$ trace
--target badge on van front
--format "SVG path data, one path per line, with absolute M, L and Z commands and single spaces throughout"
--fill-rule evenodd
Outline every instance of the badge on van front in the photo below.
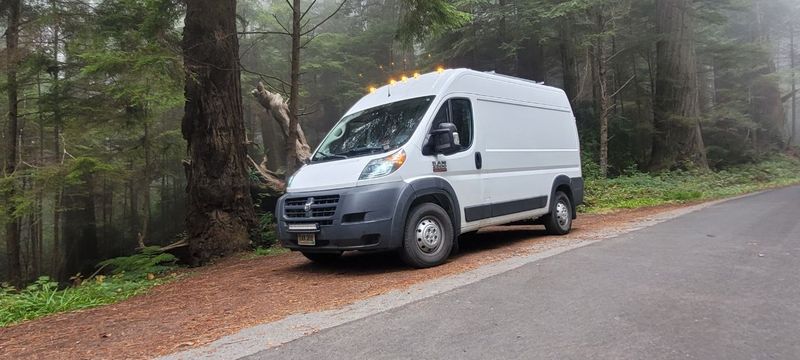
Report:
M 447 162 L 445 161 L 433 161 L 432 164 L 433 172 L 447 172 Z

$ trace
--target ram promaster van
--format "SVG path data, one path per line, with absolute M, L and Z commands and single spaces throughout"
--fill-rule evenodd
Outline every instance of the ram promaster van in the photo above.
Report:
M 575 207 L 583 201 L 583 184 L 577 128 L 568 98 L 562 90 L 512 77 L 463 69 L 441 70 L 436 72 L 404 78 L 372 91 L 353 106 L 325 137 L 309 161 L 289 179 L 286 194 L 279 200 L 276 210 L 279 237 L 284 247 L 301 252 L 312 261 L 327 262 L 337 259 L 344 251 L 398 251 L 407 263 L 415 267 L 430 267 L 443 263 L 457 244 L 458 236 L 487 226 L 536 219 L 552 234 L 568 234 L 576 214 Z

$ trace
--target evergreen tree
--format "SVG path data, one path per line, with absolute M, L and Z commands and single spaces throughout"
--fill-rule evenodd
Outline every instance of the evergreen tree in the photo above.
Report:
M 242 250 L 249 246 L 249 230 L 255 223 L 247 168 L 239 64 L 239 48 L 236 24 L 236 0 L 215 1 L 192 0 L 187 2 L 183 42 L 184 63 L 186 70 L 185 94 L 186 100 L 182 131 L 188 145 L 190 160 L 186 165 L 188 183 L 187 190 L 188 195 L 186 227 L 188 232 L 190 257 L 193 263 L 202 264 L 215 257 Z

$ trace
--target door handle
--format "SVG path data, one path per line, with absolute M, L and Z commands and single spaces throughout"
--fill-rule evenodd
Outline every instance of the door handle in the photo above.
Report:
M 482 156 L 480 152 L 476 152 L 475 155 L 475 164 L 477 169 L 482 169 Z

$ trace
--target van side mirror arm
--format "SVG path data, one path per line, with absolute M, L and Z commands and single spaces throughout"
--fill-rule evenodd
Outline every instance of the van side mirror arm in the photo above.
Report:
M 441 123 L 438 128 L 431 130 L 429 139 L 425 145 L 424 155 L 435 155 L 439 154 L 448 155 L 452 154 L 458 151 L 460 147 L 455 140 L 456 132 L 456 128 L 454 124 L 450 123 Z

